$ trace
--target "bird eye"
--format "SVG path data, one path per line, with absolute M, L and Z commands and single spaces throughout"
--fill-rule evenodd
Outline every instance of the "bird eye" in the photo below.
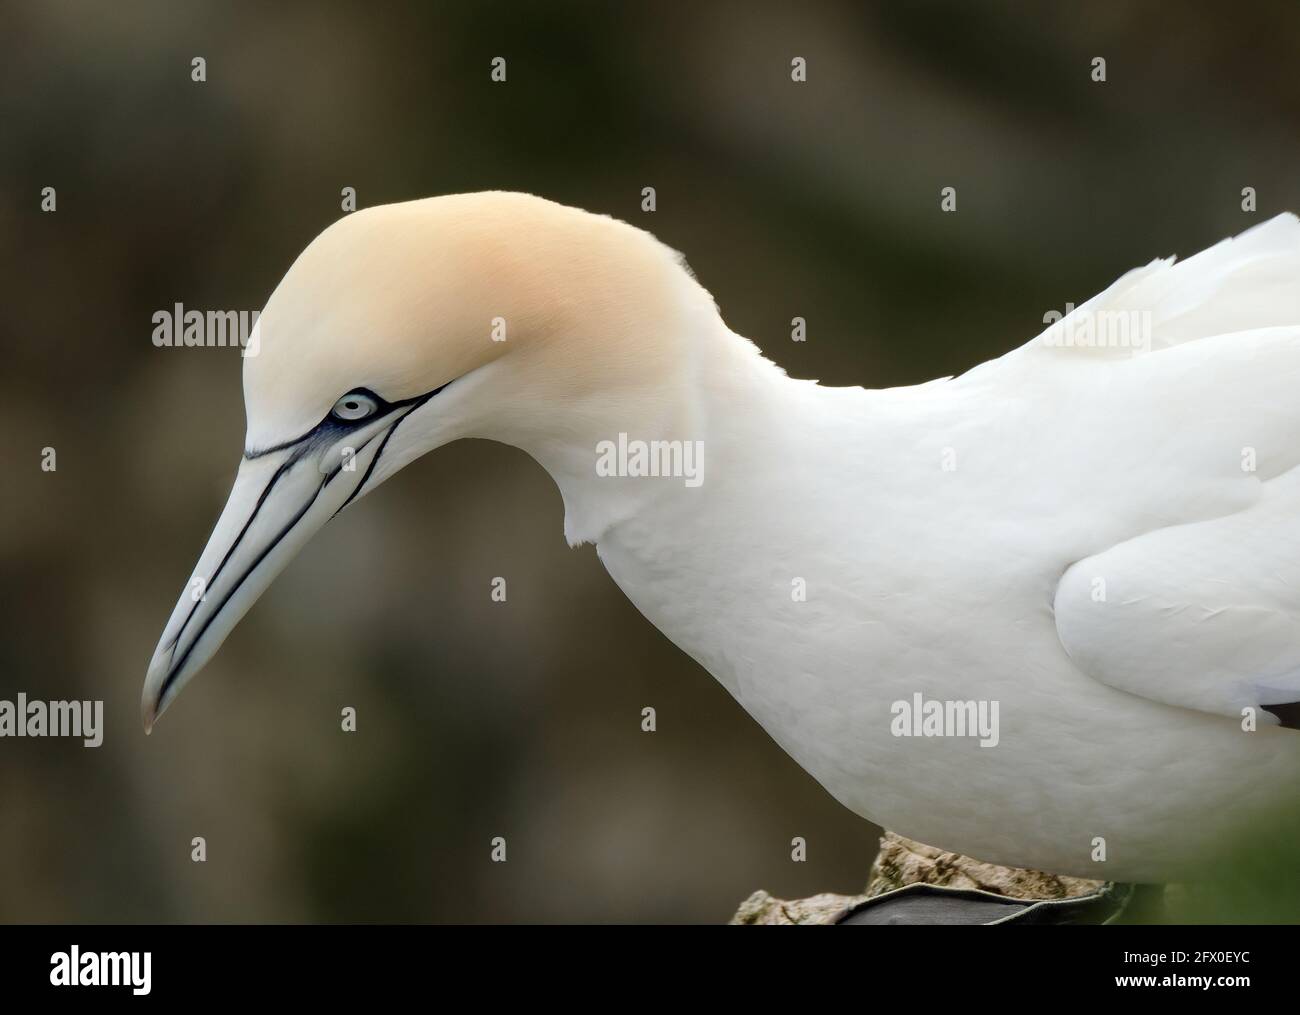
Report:
M 342 396 L 335 404 L 332 409 L 332 415 L 340 420 L 349 421 L 355 421 L 364 419 L 374 414 L 378 409 L 378 405 L 374 398 L 364 393 L 354 392 Z

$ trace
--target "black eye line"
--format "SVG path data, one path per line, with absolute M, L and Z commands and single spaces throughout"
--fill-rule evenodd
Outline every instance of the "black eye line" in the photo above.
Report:
M 159 693 L 159 701 L 163 700 L 177 678 L 194 649 L 246 580 L 304 516 L 322 492 L 342 470 L 341 466 L 335 468 L 323 479 L 307 502 L 258 555 L 222 599 L 221 603 L 204 622 L 179 659 L 173 661 Z M 404 419 L 454 382 L 450 381 L 421 395 L 390 403 L 366 388 L 355 389 L 348 394 L 364 393 L 375 400 L 377 405 L 388 411 L 407 408 L 387 430 L 361 479 L 331 518 L 355 499 L 369 480 L 392 435 Z M 275 485 L 311 450 L 310 446 L 300 449 L 279 467 L 263 489 L 251 514 L 226 552 L 208 584 L 213 584 L 244 538 Z M 245 456 L 250 459 L 302 444 L 330 425 L 341 432 L 356 428 L 343 423 L 364 423 L 374 416 L 356 421 L 341 421 L 334 417 L 332 411 L 320 424 L 298 438 Z M 196 614 L 199 605 L 197 601 L 168 648 L 174 653 L 187 626 Z M 357 449 L 357 454 L 376 439 L 376 433 Z
M 340 431 L 354 429 L 402 407 L 419 405 L 429 400 L 446 388 L 451 381 L 429 392 L 390 403 L 367 387 L 354 388 L 336 400 L 335 404 L 350 396 L 363 395 L 373 400 L 376 405 L 376 412 L 354 420 L 346 420 L 335 415 L 332 407 L 322 421 L 300 436 L 257 451 L 245 451 L 244 458 L 251 461 L 269 454 L 296 446 L 317 436 L 326 428 L 334 428 Z

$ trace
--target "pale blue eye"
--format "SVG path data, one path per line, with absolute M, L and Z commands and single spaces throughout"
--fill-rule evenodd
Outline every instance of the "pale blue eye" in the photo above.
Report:
M 374 414 L 378 409 L 378 404 L 371 396 L 357 391 L 343 396 L 336 402 L 332 410 L 332 415 L 340 420 L 349 421 L 355 421 L 364 419 Z

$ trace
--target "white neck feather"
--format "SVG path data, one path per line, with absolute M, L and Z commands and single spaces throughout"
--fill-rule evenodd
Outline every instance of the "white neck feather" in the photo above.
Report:
M 515 436 L 510 442 L 526 451 L 546 469 L 559 487 L 565 506 L 565 535 L 570 544 L 597 543 L 610 529 L 659 505 L 674 504 L 682 497 L 707 498 L 710 477 L 743 451 L 753 452 L 755 431 L 780 417 L 773 411 L 801 382 L 792 381 L 751 342 L 728 329 L 710 304 L 709 313 L 696 320 L 679 368 L 669 378 L 641 388 L 604 393 L 566 407 L 553 427 Z M 624 436 L 627 442 L 699 442 L 683 452 L 700 475 L 690 485 L 684 476 L 623 477 L 599 474 L 597 466 L 603 441 L 618 444 Z

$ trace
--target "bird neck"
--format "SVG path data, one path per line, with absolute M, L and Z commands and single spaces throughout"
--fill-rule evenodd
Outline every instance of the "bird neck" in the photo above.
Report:
M 529 453 L 550 473 L 562 495 L 565 508 L 565 535 L 571 545 L 598 541 L 611 529 L 628 520 L 652 514 L 657 509 L 686 510 L 710 497 L 711 480 L 762 442 L 753 435 L 768 425 L 778 425 L 779 407 L 794 383 L 751 342 L 729 330 L 714 311 L 693 328 L 688 340 L 676 346 L 682 350 L 680 367 L 645 384 L 597 394 L 565 407 L 553 425 L 509 441 Z

